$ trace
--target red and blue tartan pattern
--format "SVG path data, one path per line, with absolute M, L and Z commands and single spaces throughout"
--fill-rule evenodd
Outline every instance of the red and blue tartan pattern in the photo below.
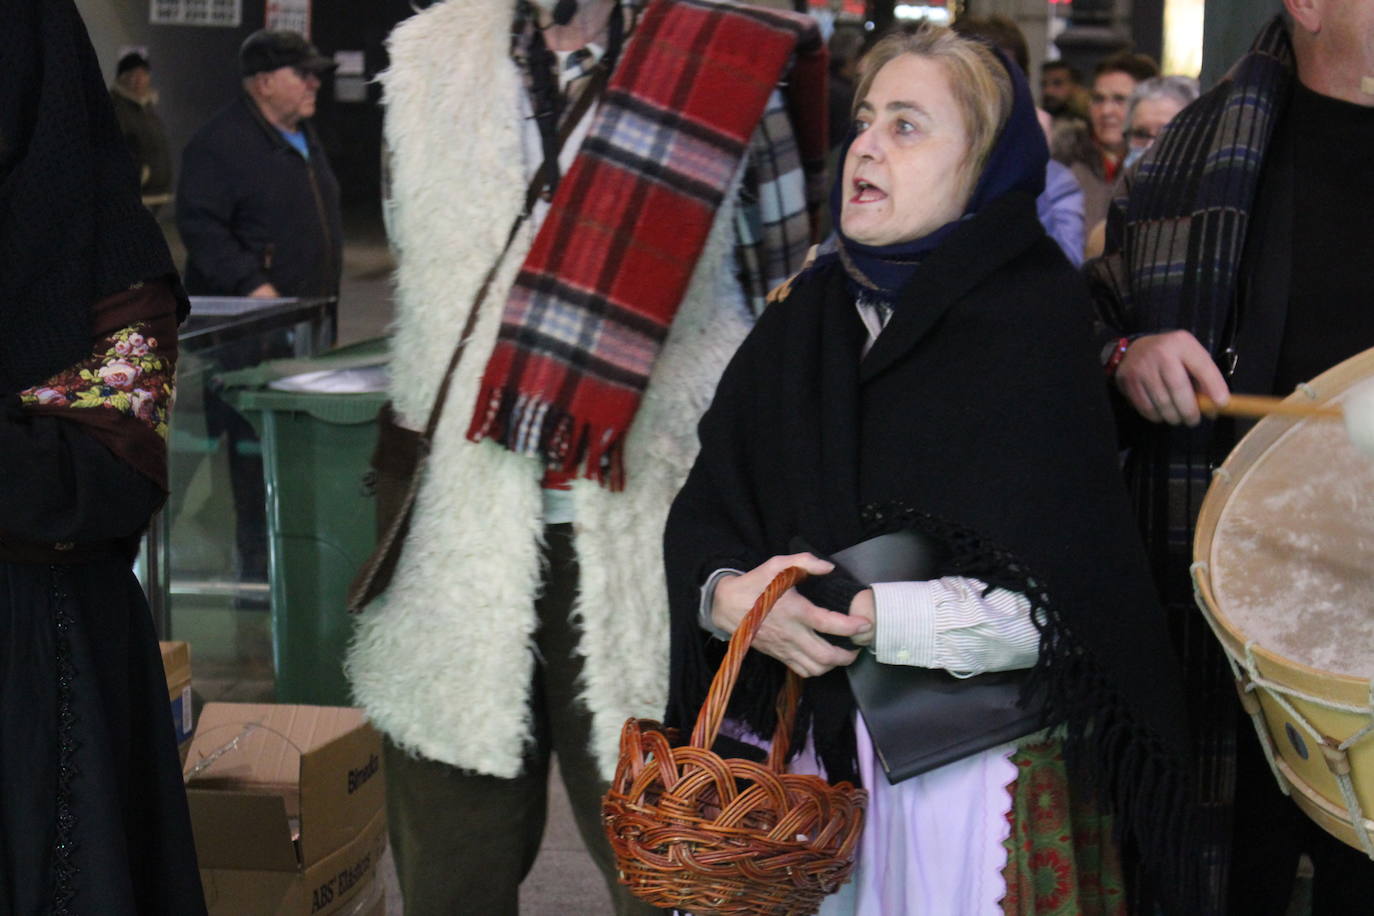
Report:
M 515 452 L 537 458 L 556 470 L 582 473 L 616 489 L 623 485 L 622 447 L 655 361 L 711 228 L 770 94 L 795 58 L 789 87 L 821 111 L 824 101 L 824 50 L 813 21 L 796 15 L 701 0 L 657 0 L 647 8 L 614 74 L 578 157 L 559 185 L 550 209 L 507 299 L 496 344 L 486 368 L 467 437 L 475 441 L 489 437 Z

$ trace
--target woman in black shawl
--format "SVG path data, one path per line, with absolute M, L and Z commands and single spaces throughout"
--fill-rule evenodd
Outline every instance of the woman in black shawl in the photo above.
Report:
M 834 201 L 841 231 L 763 317 L 728 368 L 700 428 L 701 454 L 669 517 L 665 544 L 673 618 L 672 720 L 690 724 L 723 651 L 721 640 L 778 571 L 797 564 L 816 576 L 782 598 L 757 636 L 730 713 L 748 733 L 772 734 L 771 707 L 786 666 L 808 677 L 800 716 L 829 779 L 861 779 L 871 796 L 854 886 L 822 912 L 1114 913 L 1126 908 L 1115 847 L 1094 802 L 1113 811 L 1130 847 L 1169 870 L 1165 880 L 1176 890 L 1186 793 L 1178 764 L 1183 724 L 1175 669 L 1117 471 L 1110 414 L 1091 346 L 1091 312 L 1083 284 L 1035 219 L 1047 153 L 1023 76 L 981 46 L 943 29 L 928 27 L 885 39 L 869 54 L 856 100 L 856 127 Z M 860 652 L 873 652 L 879 663 L 947 669 L 961 676 L 1004 669 L 1032 669 L 1020 700 L 1054 730 L 986 749 L 889 786 L 844 675 Z M 914 532 L 943 560 L 933 580 L 861 586 L 824 557 L 898 529 Z
M 160 231 L 139 200 L 137 175 L 122 140 L 88 37 L 71 0 L 0 0 L 5 78 L 0 109 L 0 446 L 0 916 L 81 913 L 181 916 L 205 912 L 163 674 L 146 601 L 130 570 L 142 532 L 166 495 L 166 433 L 176 356 L 176 329 L 188 308 Z

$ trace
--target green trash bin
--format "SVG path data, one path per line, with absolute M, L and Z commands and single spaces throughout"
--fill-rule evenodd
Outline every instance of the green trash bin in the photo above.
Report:
M 261 440 L 266 490 L 272 640 L 277 702 L 325 705 L 351 705 L 350 691 L 341 666 L 353 624 L 346 607 L 347 587 L 375 544 L 375 500 L 366 489 L 365 477 L 377 434 L 376 417 L 386 392 L 335 393 L 266 388 L 273 380 L 314 372 L 385 363 L 385 338 L 340 348 L 313 358 L 276 361 L 219 376 L 227 400 L 253 424 Z

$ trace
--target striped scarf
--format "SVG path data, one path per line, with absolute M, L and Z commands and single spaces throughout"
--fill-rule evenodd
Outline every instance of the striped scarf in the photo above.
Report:
M 824 158 L 825 54 L 814 21 L 794 14 L 700 0 L 656 0 L 645 12 L 610 83 L 576 161 L 560 183 L 550 211 L 507 299 L 495 348 L 488 362 L 467 436 L 475 442 L 485 437 L 561 471 L 578 471 L 616 490 L 623 486 L 623 443 L 677 308 L 766 103 L 790 63 L 790 111 L 814 118 L 820 129 L 798 125 L 805 158 Z
M 1226 370 L 1247 233 L 1270 140 L 1294 80 L 1295 66 L 1289 37 L 1281 17 L 1275 17 L 1260 34 L 1251 49 L 1217 86 L 1178 115 L 1119 188 L 1108 217 L 1107 255 L 1086 267 L 1098 309 L 1103 343 L 1123 336 L 1189 329 Z M 1194 526 L 1214 468 L 1235 443 L 1232 426 L 1207 422 L 1193 429 L 1145 423 L 1132 414 L 1123 428 L 1131 448 L 1126 467 L 1127 483 L 1187 675 L 1198 785 L 1204 796 L 1200 862 L 1208 899 L 1197 904 L 1198 913 L 1219 912 L 1224 905 L 1229 864 L 1232 809 L 1235 788 L 1237 703 L 1224 655 L 1196 609 L 1189 570 Z
M 1295 71 L 1291 47 L 1282 19 L 1277 16 L 1262 32 L 1249 53 L 1235 65 L 1224 80 L 1174 119 L 1119 190 L 1108 219 L 1107 256 L 1089 268 L 1107 337 L 1183 328 L 1191 331 L 1223 368 L 1249 220 L 1266 151 L 1283 104 L 1288 96 Z M 1174 485 L 1159 492 L 1140 493 L 1139 505 L 1151 544 L 1168 542 L 1177 550 L 1189 550 L 1193 526 L 1214 460 L 1224 456 L 1231 442 L 1213 442 L 1215 426 L 1206 424 L 1194 430 L 1153 427 L 1150 438 L 1155 449 L 1167 452 Z

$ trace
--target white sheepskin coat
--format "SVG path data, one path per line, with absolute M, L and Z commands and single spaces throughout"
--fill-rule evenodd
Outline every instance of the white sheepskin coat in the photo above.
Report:
M 410 752 L 472 771 L 508 778 L 518 775 L 531 724 L 528 696 L 533 670 L 534 601 L 540 585 L 541 465 L 489 442 L 471 443 L 464 437 L 487 355 L 493 347 L 506 294 L 534 236 L 525 228 L 507 256 L 452 385 L 412 527 L 392 587 L 361 617 L 347 665 L 355 696 L 376 725 Z M 385 136 L 392 155 L 388 222 L 398 261 L 390 395 L 405 425 L 421 429 L 477 288 L 504 242 L 528 186 L 517 115 L 522 85 L 509 55 L 510 0 L 447 0 L 399 24 L 389 40 L 391 67 L 382 77 L 386 102 Z M 750 318 L 732 274 L 733 205 L 721 209 L 626 441 L 626 490 L 614 494 L 584 480 L 574 484 L 575 544 L 582 574 L 575 614 L 583 630 L 583 699 L 593 716 L 593 750 L 605 779 L 614 773 L 620 728 L 628 716 L 660 717 L 666 704 L 668 661 L 667 601 L 660 544 L 667 511 L 697 452 L 695 427 L 728 360 L 749 329 Z

